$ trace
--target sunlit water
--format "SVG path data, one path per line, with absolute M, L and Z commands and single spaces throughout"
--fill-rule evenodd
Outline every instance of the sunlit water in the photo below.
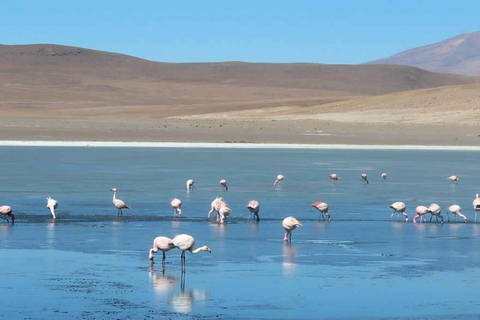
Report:
M 412 224 L 390 219 L 392 201 L 405 201 L 410 218 L 416 206 L 437 202 L 442 208 L 447 222 L 446 206 L 457 203 L 472 222 L 475 215 L 470 204 L 480 188 L 478 184 L 480 154 L 474 152 L 408 151 L 319 151 L 99 148 L 38 148 L 2 147 L 0 151 L 0 204 L 9 204 L 15 209 L 16 225 L 0 224 L 0 254 L 2 269 L 0 317 L 37 319 L 92 318 L 302 318 L 357 318 L 470 319 L 480 314 L 478 289 L 480 224 L 457 222 Z M 208 245 L 213 253 L 187 254 L 185 279 L 180 273 L 180 250 L 167 252 L 166 273 L 162 274 L 160 253 L 153 268 L 149 268 L 148 251 L 155 236 L 171 236 L 186 232 L 194 236 L 198 245 Z M 215 196 L 223 196 L 233 211 L 230 221 L 225 225 L 218 225 L 205 218 Z M 284 244 L 281 220 L 291 214 L 305 224 L 293 232 L 291 244 Z M 328 201 L 333 222 L 323 222 L 310 204 L 316 201 Z M 119 218 L 112 204 L 112 186 L 119 190 L 118 196 L 132 207 Z M 258 224 L 248 219 L 247 201 L 259 199 L 261 220 Z M 168 202 L 174 196 L 183 200 L 183 217 L 174 219 Z M 54 223 L 46 206 L 47 195 L 59 200 L 58 219 Z M 343 180 L 334 184 L 328 181 L 328 173 L 338 173 Z M 195 178 L 195 190 L 187 194 L 185 180 Z M 222 178 L 228 179 L 229 191 L 223 192 L 217 182 Z M 272 185 L 279 172 L 287 177 L 277 188 Z M 457 174 L 461 180 L 456 185 L 445 178 Z M 370 184 L 363 184 L 360 173 L 368 173 Z M 385 184 L 379 178 L 382 172 L 389 173 Z

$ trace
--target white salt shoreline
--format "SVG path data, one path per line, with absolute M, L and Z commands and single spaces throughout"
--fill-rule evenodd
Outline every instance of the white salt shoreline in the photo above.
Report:
M 11 141 L 5 140 L 0 142 L 0 146 L 7 147 L 117 147 L 140 148 L 217 148 L 240 149 L 296 149 L 319 150 L 427 150 L 450 151 L 480 151 L 480 146 L 455 146 L 441 145 L 437 146 L 417 145 L 362 145 L 340 144 L 297 144 L 253 143 L 193 143 L 171 142 L 124 142 L 102 141 Z

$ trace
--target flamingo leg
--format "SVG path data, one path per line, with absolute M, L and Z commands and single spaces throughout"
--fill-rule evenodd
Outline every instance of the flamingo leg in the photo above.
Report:
M 430 222 L 431 224 L 433 217 L 433 215 L 431 215 Z
M 448 210 L 447 212 L 448 222 L 450 222 L 450 216 Z M 455 215 L 454 214 L 454 216 L 455 216 Z
M 477 210 L 475 213 L 475 218 L 474 222 L 477 222 Z
M 165 251 L 163 251 L 162 266 L 162 272 L 164 275 L 165 271 L 166 257 Z
M 254 214 L 256 215 L 256 220 L 257 222 L 261 220 L 260 219 L 258 214 Z
M 186 272 L 185 263 L 185 251 L 183 251 L 181 257 L 182 273 L 185 273 Z
M 391 215 L 391 219 L 392 219 L 395 213 L 395 210 Z

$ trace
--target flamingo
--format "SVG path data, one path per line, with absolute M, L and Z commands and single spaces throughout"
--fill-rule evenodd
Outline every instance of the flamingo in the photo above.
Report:
M 259 214 L 259 208 L 260 210 L 259 202 L 256 200 L 251 200 L 247 205 L 247 210 L 248 208 L 249 212 L 254 214 L 254 217 L 256 217 L 256 221 L 260 221 Z
M 9 222 L 8 217 L 11 217 L 12 223 L 13 224 L 14 224 L 15 218 L 14 213 L 13 215 L 12 209 L 10 206 L 6 205 L 2 206 L 0 206 L 0 215 L 3 217 L 4 221 Z
M 476 197 L 473 201 L 473 207 L 475 211 L 475 220 L 474 220 L 476 223 L 477 219 L 477 214 L 479 210 L 480 212 L 480 200 L 479 195 L 477 192 Z
M 224 179 L 220 180 L 219 182 L 222 187 L 222 189 L 225 189 L 225 191 L 228 191 L 227 181 Z
M 327 203 L 323 202 L 316 202 L 312 204 L 311 207 L 315 207 L 322 215 L 323 220 L 325 221 L 325 214 L 328 218 L 329 223 L 331 220 L 331 218 L 328 212 L 329 207 Z
M 182 273 L 185 273 L 185 253 L 188 249 L 192 254 L 196 254 L 202 251 L 206 251 L 211 252 L 211 250 L 209 247 L 205 246 L 200 247 L 196 249 L 194 249 L 195 243 L 195 239 L 191 236 L 187 234 L 182 234 L 175 236 L 172 240 L 170 246 L 175 247 L 182 251 L 181 257 L 182 267 Z
M 210 220 L 211 214 L 211 213 L 216 212 L 218 216 L 220 208 L 225 206 L 226 208 L 227 204 L 223 199 L 222 197 L 217 197 L 216 199 L 212 201 L 211 205 L 211 209 L 208 213 L 208 217 Z
M 192 191 L 194 187 L 194 180 L 192 179 L 188 179 L 190 180 L 187 180 L 186 184 L 187 192 Z
M 217 214 L 217 222 L 222 223 L 224 223 L 225 218 L 229 216 L 231 213 L 231 209 L 226 206 L 222 206 L 219 210 L 219 217 Z M 220 216 L 220 221 L 219 219 Z
M 171 244 L 172 244 L 172 239 L 163 236 L 159 236 L 154 239 L 152 248 L 149 251 L 149 258 L 151 261 L 151 265 L 155 264 L 154 263 L 154 253 L 157 253 L 159 250 L 163 252 L 162 264 L 163 272 L 165 269 L 165 261 L 166 257 L 165 252 L 166 252 L 174 248 Z
M 181 218 L 182 212 L 181 208 L 182 202 L 180 199 L 176 198 L 175 198 L 170 201 L 170 205 L 172 206 L 173 210 L 173 217 L 174 215 L 174 218 L 177 213 Z
M 285 177 L 283 176 L 285 175 L 279 174 L 278 173 L 277 178 L 274 183 L 273 185 L 276 186 L 277 183 L 284 180 Z
M 435 216 L 438 223 L 438 217 L 442 218 L 441 219 L 441 223 L 443 224 L 444 220 L 443 216 L 441 214 L 441 209 L 439 205 L 435 203 L 432 203 L 428 208 L 428 213 L 432 214 L 431 215 L 430 222 L 432 221 L 433 216 Z
M 455 214 L 454 215 L 454 220 L 455 222 L 456 218 L 457 215 L 464 219 L 463 220 L 466 224 L 468 220 L 467 217 L 463 214 L 461 212 L 461 207 L 458 205 L 452 205 L 447 208 L 447 214 L 450 222 L 449 213 Z
M 386 174 L 385 172 L 381 174 L 381 176 L 383 180 L 384 181 L 385 181 L 387 177 L 387 172 Z
M 406 217 L 405 222 L 408 222 L 408 216 L 406 212 L 406 207 L 405 203 L 401 202 L 395 202 L 388 206 L 394 210 L 394 211 L 391 216 L 391 219 L 396 212 L 397 214 L 397 221 L 400 213 L 404 216 Z
M 329 178 L 334 181 L 334 184 L 336 180 L 337 181 L 341 180 L 341 179 L 337 174 L 333 173 L 329 175 Z
M 367 178 L 367 174 L 363 173 L 361 175 L 362 180 L 366 182 L 368 185 L 369 182 Z
M 50 211 L 52 215 L 53 219 L 56 219 L 55 211 L 54 211 L 58 206 L 59 205 L 57 201 L 49 196 L 48 198 L 47 196 L 47 204 L 46 206 Z
M 130 208 L 125 202 L 121 200 L 116 198 L 117 189 L 116 188 L 112 188 L 111 191 L 113 191 L 113 204 L 118 210 L 117 215 L 123 215 L 122 209 L 130 209 Z
M 284 241 L 290 241 L 291 243 L 291 232 L 298 227 L 302 226 L 301 222 L 299 221 L 295 218 L 291 216 L 286 218 L 282 221 L 282 225 L 286 232 L 285 231 Z
M 447 178 L 447 179 L 453 182 L 458 182 L 460 180 L 456 175 L 452 175 Z
M 415 221 L 419 218 L 420 218 L 420 222 L 422 222 L 422 218 L 428 213 L 428 208 L 425 206 L 417 206 L 415 210 L 416 214 L 416 215 L 413 219 L 413 223 L 418 223 Z

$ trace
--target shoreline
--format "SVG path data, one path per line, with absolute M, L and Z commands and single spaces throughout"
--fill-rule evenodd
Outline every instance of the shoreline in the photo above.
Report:
M 396 145 L 348 144 L 297 144 L 275 143 L 222 143 L 200 142 L 127 142 L 104 141 L 35 141 L 4 140 L 0 142 L 0 147 L 101 147 L 130 148 L 183 148 L 236 149 L 293 149 L 316 150 L 411 150 L 434 151 L 480 151 L 480 146 L 465 146 L 443 145 Z

